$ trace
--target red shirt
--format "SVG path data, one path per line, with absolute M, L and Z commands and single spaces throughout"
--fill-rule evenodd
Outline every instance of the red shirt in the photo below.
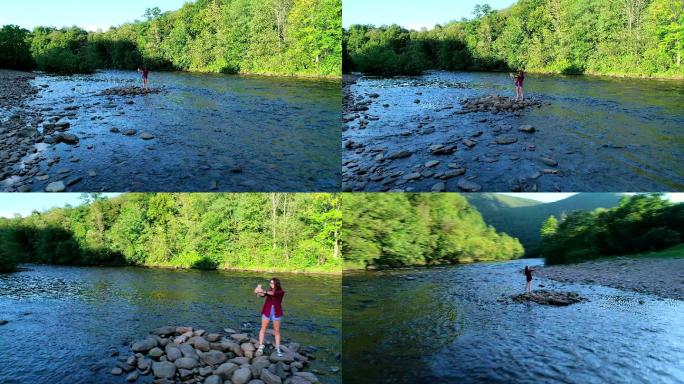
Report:
M 271 295 L 266 295 L 264 305 L 262 311 L 262 315 L 267 316 L 265 317 L 270 317 L 271 313 L 271 307 L 275 307 L 275 317 L 283 317 L 282 301 L 286 291 L 280 290 L 281 291 L 276 291 Z
M 149 71 L 147 70 L 142 70 L 142 77 L 144 78 L 148 78 L 148 75 Z

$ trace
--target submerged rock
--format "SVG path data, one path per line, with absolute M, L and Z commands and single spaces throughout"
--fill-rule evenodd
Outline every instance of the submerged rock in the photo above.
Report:
M 98 96 L 109 96 L 113 95 L 120 96 L 136 96 L 143 95 L 160 93 L 161 91 L 160 89 L 150 88 L 145 89 L 140 87 L 116 87 L 107 89 L 99 93 Z

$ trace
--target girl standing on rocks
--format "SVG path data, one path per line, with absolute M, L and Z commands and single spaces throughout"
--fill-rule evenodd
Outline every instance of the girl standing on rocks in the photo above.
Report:
M 525 266 L 524 272 L 526 276 L 526 280 L 525 293 L 531 293 L 532 271 L 533 273 L 535 270 L 527 266 Z
M 516 92 L 516 101 L 520 101 L 524 100 L 524 85 L 525 73 L 522 69 L 515 74 L 510 74 L 511 78 L 515 78 Z
M 269 323 L 269 321 L 273 321 L 273 326 L 275 333 L 275 341 L 277 354 L 280 358 L 282 355 L 280 348 L 280 342 L 281 338 L 280 331 L 280 325 L 283 315 L 282 302 L 285 292 L 282 288 L 280 280 L 276 278 L 272 278 L 270 281 L 270 289 L 265 292 L 260 284 L 256 287 L 254 292 L 261 297 L 265 297 L 265 302 L 261 313 L 262 317 L 261 328 L 259 335 L 259 344 L 258 353 L 263 353 L 265 333 Z
M 142 74 L 143 85 L 145 90 L 149 89 L 148 88 L 148 78 L 149 72 L 147 68 L 148 67 L 143 67 L 142 69 L 138 68 L 138 72 L 141 72 Z

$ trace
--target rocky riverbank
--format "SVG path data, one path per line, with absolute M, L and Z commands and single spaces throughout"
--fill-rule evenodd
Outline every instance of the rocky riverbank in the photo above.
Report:
M 137 382 L 143 376 L 152 375 L 156 384 L 168 384 L 175 383 L 192 384 L 196 383 L 215 384 L 311 384 L 320 382 L 316 374 L 307 370 L 308 362 L 315 357 L 297 343 L 285 340 L 281 346 L 283 356 L 278 356 L 273 343 L 273 338 L 270 333 L 265 340 L 266 347 L 263 353 L 258 352 L 258 341 L 253 334 L 242 332 L 227 328 L 220 332 L 212 333 L 190 327 L 165 326 L 154 330 L 146 338 L 130 343 L 131 352 L 125 356 L 118 356 L 118 351 L 113 351 L 112 355 L 117 357 L 118 362 L 111 372 L 115 376 L 126 375 L 127 382 Z
M 607 260 L 591 261 L 577 264 L 549 266 L 537 269 L 536 274 L 540 276 L 559 281 L 584 284 L 596 284 L 624 290 L 630 290 L 684 301 L 684 258 L 637 258 L 617 257 Z

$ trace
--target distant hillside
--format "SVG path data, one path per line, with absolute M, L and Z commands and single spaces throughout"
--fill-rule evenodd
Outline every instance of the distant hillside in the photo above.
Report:
M 597 208 L 608 208 L 616 206 L 623 195 L 616 193 L 581 193 L 562 200 L 551 203 L 544 203 L 534 200 L 492 193 L 483 193 L 481 194 L 465 194 L 468 201 L 478 209 L 487 223 L 494 226 L 497 230 L 518 238 L 527 251 L 528 255 L 536 253 L 535 250 L 540 240 L 539 232 L 542 224 L 551 214 L 558 218 L 562 215 L 578 210 L 593 210 Z

